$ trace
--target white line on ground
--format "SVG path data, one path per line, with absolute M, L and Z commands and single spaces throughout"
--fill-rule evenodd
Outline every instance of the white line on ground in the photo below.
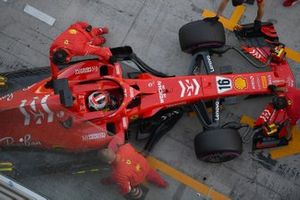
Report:
M 24 9 L 24 12 L 44 22 L 50 25 L 51 26 L 55 23 L 56 19 L 49 15 L 31 6 L 27 4 L 26 5 Z
M 0 186 L 8 188 L 12 191 L 19 195 L 21 195 L 21 198 L 19 199 L 24 199 L 41 200 L 47 200 L 47 199 L 34 192 L 27 188 L 14 181 L 13 180 L 6 177 L 2 175 L 0 175 Z

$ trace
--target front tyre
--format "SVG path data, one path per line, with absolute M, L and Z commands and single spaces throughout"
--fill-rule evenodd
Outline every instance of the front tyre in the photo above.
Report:
M 211 129 L 206 130 L 199 134 L 195 137 L 194 142 L 195 152 L 198 159 L 208 162 L 215 163 L 219 163 L 228 161 L 233 159 L 239 156 L 242 152 L 242 140 L 240 136 L 238 131 L 234 129 L 224 128 L 217 128 Z

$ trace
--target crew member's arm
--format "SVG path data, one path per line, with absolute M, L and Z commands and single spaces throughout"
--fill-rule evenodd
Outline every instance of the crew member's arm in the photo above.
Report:
M 230 0 L 222 0 L 222 1 L 219 5 L 218 9 L 217 10 L 217 15 L 219 18 L 220 14 L 221 16 L 223 12 L 227 5 L 229 1 Z
M 258 0 L 257 3 L 258 8 L 257 12 L 257 16 L 256 16 L 255 20 L 260 21 L 261 21 L 264 14 L 265 1 L 263 0 Z
M 99 56 L 100 59 L 109 60 L 112 55 L 112 52 L 111 54 L 110 48 L 106 47 L 101 47 L 90 44 L 86 44 L 85 49 L 85 55 L 94 55 Z
M 113 137 L 113 138 L 108 145 L 108 149 L 109 148 L 115 152 L 117 152 L 117 151 L 121 145 L 122 146 L 125 142 L 125 133 L 128 128 L 128 118 L 124 118 L 124 116 L 121 120 L 116 123 L 115 124 L 115 129 L 116 134 Z

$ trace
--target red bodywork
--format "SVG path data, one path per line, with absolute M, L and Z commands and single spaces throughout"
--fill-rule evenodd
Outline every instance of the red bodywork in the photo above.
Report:
M 117 63 L 111 64 L 106 58 L 98 61 L 85 61 L 72 65 L 58 73 L 57 79 L 67 78 L 74 102 L 72 107 L 68 108 L 60 103 L 59 95 L 54 93 L 53 89 L 45 87 L 51 78 L 38 82 L 30 86 L 7 95 L 0 98 L 0 122 L 1 126 L 0 141 L 0 146 L 27 146 L 51 149 L 59 148 L 69 151 L 80 151 L 103 148 L 110 144 L 113 138 L 118 138 L 118 143 L 123 143 L 126 131 L 130 122 L 138 118 L 149 118 L 162 109 L 192 103 L 200 100 L 220 98 L 230 96 L 242 95 L 265 94 L 270 93 L 268 86 L 272 85 L 282 87 L 295 87 L 294 77 L 285 59 L 280 63 L 270 63 L 271 71 L 265 72 L 219 75 L 202 75 L 161 78 L 144 72 L 134 79 L 123 79 L 121 65 Z M 90 111 L 87 106 L 87 96 L 95 90 L 104 90 L 115 95 L 119 100 L 118 109 L 107 111 Z M 108 124 L 115 127 L 114 133 L 107 133 Z M 106 74 L 101 76 L 102 68 L 105 68 Z

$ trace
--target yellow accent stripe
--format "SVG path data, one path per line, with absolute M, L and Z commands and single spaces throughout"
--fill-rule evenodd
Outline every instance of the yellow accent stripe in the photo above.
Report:
M 229 200 L 230 198 L 216 191 L 211 187 L 199 182 L 192 178 L 162 162 L 151 156 L 150 155 L 147 159 L 151 167 L 152 167 L 159 170 L 164 173 L 176 180 L 186 185 L 200 193 L 208 197 L 213 200 Z
M 12 168 L 13 164 L 10 162 L 0 162 L 0 166 L 11 166 Z
M 300 53 L 294 50 L 287 47 L 285 47 L 285 50 L 287 54 L 286 56 L 291 59 L 299 63 L 300 63 Z
M 92 172 L 97 172 L 101 170 L 98 169 L 92 169 L 88 171 Z
M 101 170 L 97 168 L 93 168 L 95 169 L 83 170 L 72 173 L 73 175 L 78 174 L 84 174 L 88 172 L 97 172 Z
M 0 168 L 0 172 L 7 171 L 13 171 L 13 168 Z
M 5 86 L 7 82 L 7 78 L 3 76 L 0 76 L 0 86 Z
M 232 14 L 230 19 L 224 18 L 225 17 L 220 17 L 219 21 L 222 23 L 225 28 L 231 31 L 233 31 L 235 26 L 237 25 L 244 12 L 245 12 L 246 8 L 245 6 L 240 6 L 236 7 Z M 287 57 L 299 63 L 300 63 L 300 53 L 294 50 L 287 47 L 285 49 L 287 53 Z M 216 16 L 216 13 L 212 11 L 205 9 L 202 14 L 203 19 L 204 18 L 207 17 L 211 17 Z
M 197 116 L 196 112 L 192 111 L 190 111 L 189 113 L 188 111 L 188 116 L 191 117 L 196 117 Z M 212 113 L 212 108 L 207 108 L 207 112 L 209 113 Z M 222 104 L 220 107 L 221 111 L 223 108 Z
M 244 115 L 243 115 L 240 120 L 241 123 L 247 124 L 252 128 L 253 128 L 255 124 L 255 120 L 252 118 L 248 116 Z
M 83 171 L 79 171 L 72 173 L 75 174 L 83 174 L 87 172 L 84 170 Z
M 0 162 L 0 172 L 7 171 L 13 171 L 13 164 L 10 162 Z
M 237 6 L 234 10 L 231 16 L 230 21 L 235 24 L 239 24 L 238 23 L 240 19 L 243 15 L 246 9 L 246 7 L 242 5 L 241 6 Z
M 286 146 L 281 147 L 271 150 L 270 151 L 271 156 L 273 159 L 277 159 L 283 157 L 292 155 L 300 153 L 300 131 L 298 126 L 293 126 L 291 130 L 292 132 L 292 139 L 290 140 L 288 145 Z

